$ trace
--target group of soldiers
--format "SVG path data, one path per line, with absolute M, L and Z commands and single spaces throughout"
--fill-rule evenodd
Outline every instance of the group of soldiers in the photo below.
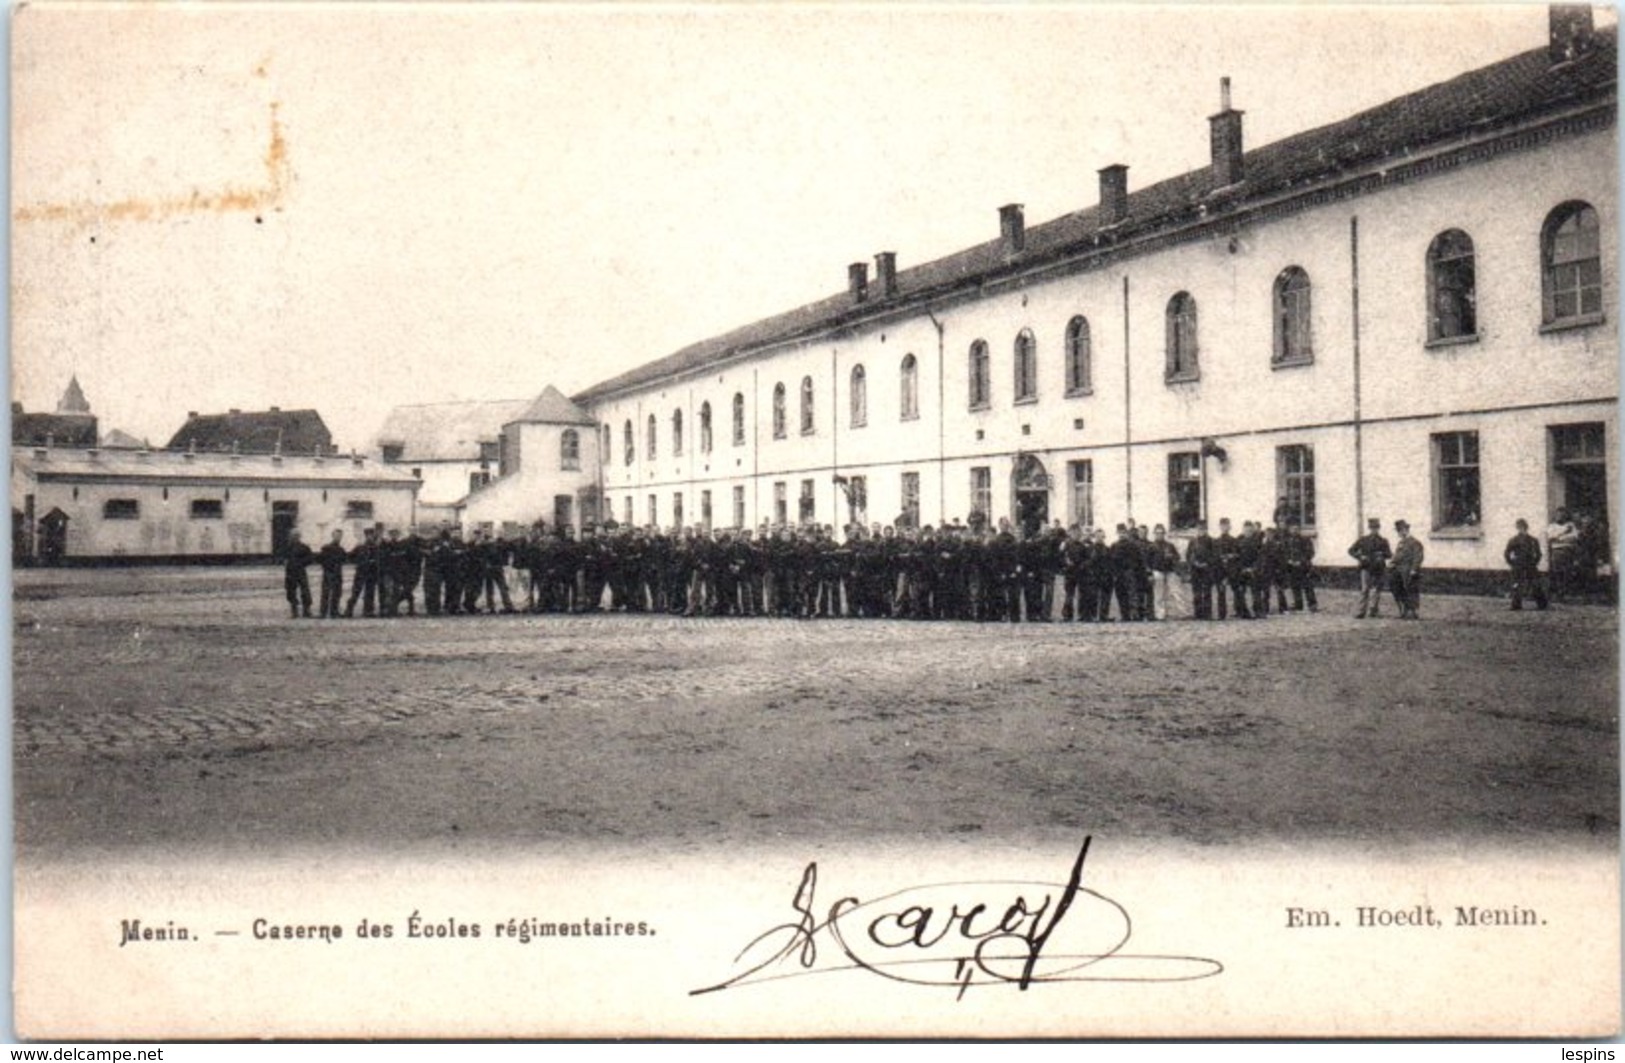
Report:
M 1182 554 L 1160 525 L 1150 530 L 1126 520 L 1110 538 L 1105 530 L 1054 524 L 1024 530 L 1004 520 L 996 526 L 955 522 L 938 528 L 852 524 L 841 539 L 828 524 L 708 530 L 693 527 L 664 530 L 621 525 L 552 528 L 540 522 L 522 539 L 449 529 L 427 536 L 368 528 L 362 542 L 347 550 L 340 530 L 317 552 L 294 536 L 283 556 L 287 597 L 292 617 L 309 617 L 312 604 L 307 568 L 321 569 L 319 617 L 382 616 L 418 614 L 445 615 L 504 612 L 568 613 L 607 610 L 702 616 L 850 617 L 995 622 L 1147 621 L 1168 619 L 1175 585 L 1188 580 L 1197 619 L 1253 618 L 1270 614 L 1272 593 L 1279 611 L 1316 609 L 1313 541 L 1290 522 L 1244 524 L 1238 535 L 1224 519 L 1216 537 L 1200 526 Z M 344 597 L 344 567 L 354 568 L 347 601 Z

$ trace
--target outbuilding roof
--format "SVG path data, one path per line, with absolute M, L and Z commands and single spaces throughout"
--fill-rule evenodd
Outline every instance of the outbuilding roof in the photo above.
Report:
M 1616 92 L 1617 30 L 1612 27 L 1596 30 L 1578 57 L 1555 65 L 1544 46 L 1397 98 L 1348 118 L 1244 153 L 1242 182 L 1217 190 L 1212 166 L 1205 166 L 1129 194 L 1125 219 L 1106 226 L 1094 206 L 1025 229 L 1025 248 L 1013 256 L 999 238 L 896 273 L 896 294 L 886 298 L 875 292 L 857 304 L 847 290 L 697 343 L 591 387 L 573 397 L 579 404 L 714 364 L 751 349 L 804 336 L 1056 260 L 1110 252 L 1128 240 L 1172 230 L 1277 197 L 1303 192 L 1392 161 L 1397 164 L 1450 143 L 1481 137 L 1586 104 L 1613 103 Z
M 196 481 L 225 484 L 295 481 L 416 488 L 419 481 L 407 471 L 374 460 L 341 456 L 224 454 L 167 450 L 36 449 L 13 449 L 12 462 L 15 469 L 40 480 L 67 479 L 78 481 Z
M 470 461 L 480 459 L 480 444 L 497 442 L 502 426 L 519 418 L 532 404 L 531 399 L 446 402 L 398 406 L 389 413 L 377 436 L 379 447 L 400 449 L 400 454 L 390 459 L 404 462 L 445 461 Z
M 318 412 L 312 409 L 284 410 L 273 408 L 266 411 L 230 411 L 224 414 L 191 415 L 168 443 L 169 449 L 222 452 L 304 454 L 331 453 L 333 449 L 331 434 Z

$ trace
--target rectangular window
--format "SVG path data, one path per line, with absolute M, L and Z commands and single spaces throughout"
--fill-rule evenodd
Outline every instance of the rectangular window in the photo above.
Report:
M 634 508 L 632 496 L 628 495 L 623 498 L 623 522 L 628 525 L 633 524 Z
M 1093 504 L 1093 476 L 1091 460 L 1069 461 L 1070 499 L 1070 522 L 1088 529 L 1094 527 Z
M 134 520 L 139 519 L 139 502 L 135 499 L 106 499 L 103 505 L 103 520 Z
M 712 493 L 709 489 L 701 491 L 700 512 L 700 520 L 703 528 L 709 532 L 712 527 L 713 518 L 712 507 Z
M 1432 437 L 1434 476 L 1434 507 L 1433 524 L 1435 529 L 1477 529 L 1481 522 L 1481 489 L 1478 432 L 1435 433 Z
M 732 488 L 733 510 L 733 523 L 736 528 L 744 528 L 746 523 L 745 496 L 745 488 L 741 485 L 736 485 Z
M 970 502 L 971 524 L 991 523 L 991 503 L 992 495 L 990 467 L 973 467 L 970 471 Z M 979 514 L 980 520 L 975 516 Z
M 805 479 L 800 482 L 800 491 L 798 511 L 798 520 L 803 524 L 815 521 L 815 491 L 814 480 Z
M 1170 453 L 1168 460 L 1169 530 L 1188 530 L 1196 528 L 1202 518 L 1201 509 L 1201 479 L 1200 456 L 1197 452 Z
M 469 492 L 471 493 L 490 483 L 491 477 L 489 471 L 471 472 L 469 479 Z
M 901 492 L 902 506 L 899 520 L 903 527 L 918 528 L 920 523 L 920 480 L 918 472 L 903 472 L 901 476 Z
M 204 519 L 223 519 L 223 501 L 218 499 L 197 499 L 190 502 L 190 518 L 195 520 Z
M 684 512 L 684 501 L 682 492 L 674 492 L 673 497 L 673 522 L 677 527 L 682 527 L 685 521 Z
M 866 476 L 850 476 L 849 481 L 850 513 L 852 522 L 859 524 L 867 524 L 868 520 L 867 505 L 867 485 Z
M 372 501 L 364 500 L 351 500 L 346 502 L 344 520 L 372 520 L 374 516 L 374 506 Z
M 1312 447 L 1301 445 L 1277 447 L 1277 483 L 1278 496 L 1284 504 L 1284 518 L 1288 521 L 1296 521 L 1302 528 L 1313 528 L 1316 522 L 1314 456 Z M 1275 515 L 1278 520 L 1283 517 L 1282 506 L 1278 504 Z
M 500 457 L 499 440 L 483 441 L 479 443 L 479 456 L 481 462 L 499 461 Z
M 774 513 L 775 523 L 782 526 L 788 523 L 787 494 L 787 486 L 784 481 L 774 482 L 773 490 L 774 494 Z
M 659 527 L 657 496 L 650 493 L 647 497 L 647 507 L 648 523 L 652 526 Z

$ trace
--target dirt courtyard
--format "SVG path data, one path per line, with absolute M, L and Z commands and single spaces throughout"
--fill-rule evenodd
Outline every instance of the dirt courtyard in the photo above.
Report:
M 1611 841 L 1619 833 L 1617 613 L 1592 606 L 1512 613 L 1497 599 L 1426 597 L 1422 623 L 1354 621 L 1351 595 L 1325 593 L 1322 612 L 1252 622 L 1018 626 L 878 621 L 699 620 L 629 614 L 326 621 L 287 620 L 276 570 L 18 571 L 13 610 L 15 821 L 19 859 L 104 851 L 253 850 L 296 843 L 387 850 L 405 844 L 529 844 L 550 839 L 699 846 L 851 839 L 1071 838 L 1081 830 L 1209 845 L 1262 840 Z

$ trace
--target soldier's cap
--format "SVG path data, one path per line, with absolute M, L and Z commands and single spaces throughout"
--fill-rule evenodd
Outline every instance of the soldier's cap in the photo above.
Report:
M 1516 520 L 1515 525 L 1519 530 L 1527 530 L 1528 526 L 1527 520 L 1520 518 Z
M 1395 521 L 1395 529 L 1401 531 L 1409 531 L 1410 525 L 1404 520 Z
M 1368 520 L 1368 527 L 1375 529 L 1380 529 L 1381 525 L 1381 519 L 1373 517 Z

